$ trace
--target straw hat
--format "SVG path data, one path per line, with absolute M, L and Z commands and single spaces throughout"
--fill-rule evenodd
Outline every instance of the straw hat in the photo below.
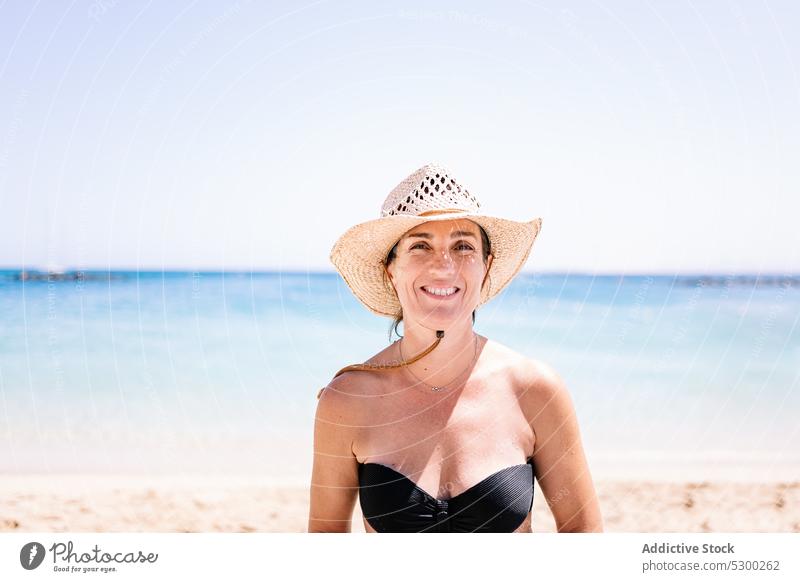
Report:
M 530 221 L 518 221 L 483 214 L 478 198 L 455 178 L 452 172 L 440 164 L 431 163 L 419 168 L 396 186 L 384 201 L 379 218 L 352 226 L 337 240 L 332 249 L 330 259 L 357 299 L 375 314 L 394 318 L 401 313 L 401 305 L 392 284 L 385 275 L 385 258 L 404 233 L 420 224 L 431 221 L 468 219 L 480 225 L 486 232 L 490 241 L 493 258 L 482 288 L 480 306 L 502 291 L 526 262 L 541 227 L 542 219 L 536 218 Z

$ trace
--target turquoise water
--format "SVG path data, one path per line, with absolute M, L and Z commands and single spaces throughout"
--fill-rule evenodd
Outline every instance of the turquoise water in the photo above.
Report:
M 362 361 L 387 345 L 390 319 L 374 316 L 359 304 L 335 273 L 259 273 L 135 272 L 89 273 L 79 280 L 19 281 L 10 270 L 0 274 L 0 472 L 99 471 L 234 471 L 304 479 L 312 461 L 311 439 L 317 390 L 342 366 Z M 570 387 L 593 472 L 601 476 L 703 476 L 715 466 L 738 478 L 777 476 L 799 478 L 800 419 L 800 277 L 758 280 L 744 277 L 541 275 L 519 275 L 505 291 L 477 312 L 476 331 L 554 367 Z

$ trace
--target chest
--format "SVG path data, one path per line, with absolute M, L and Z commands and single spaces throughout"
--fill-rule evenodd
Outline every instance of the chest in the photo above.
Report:
M 533 432 L 520 407 L 515 387 L 507 375 L 500 373 L 470 380 L 458 393 L 430 395 L 420 390 L 413 391 L 404 385 L 389 385 L 367 403 L 361 415 L 363 419 L 354 439 L 353 450 L 359 463 L 380 463 L 409 476 L 417 485 L 441 498 L 454 496 L 501 468 L 525 462 L 533 450 Z

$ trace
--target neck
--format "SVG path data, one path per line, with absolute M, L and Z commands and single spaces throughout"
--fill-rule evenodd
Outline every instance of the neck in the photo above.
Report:
M 467 377 L 466 370 L 472 363 L 475 356 L 476 340 L 471 320 L 467 322 L 444 327 L 445 335 L 431 352 L 416 362 L 407 366 L 411 373 L 430 385 L 443 385 L 457 378 L 463 373 L 463 377 L 457 379 L 456 384 L 463 382 Z M 423 351 L 437 340 L 436 330 L 411 323 L 404 325 L 404 337 L 398 342 L 402 347 L 402 356 L 407 360 Z

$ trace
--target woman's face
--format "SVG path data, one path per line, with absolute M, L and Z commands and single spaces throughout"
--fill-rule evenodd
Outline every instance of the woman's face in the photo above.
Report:
M 469 318 L 480 301 L 481 286 L 493 258 L 490 254 L 484 265 L 481 235 L 477 224 L 467 219 L 426 222 L 406 232 L 398 243 L 395 258 L 386 268 L 402 306 L 404 319 L 424 322 L 430 327 L 443 326 L 463 318 Z

